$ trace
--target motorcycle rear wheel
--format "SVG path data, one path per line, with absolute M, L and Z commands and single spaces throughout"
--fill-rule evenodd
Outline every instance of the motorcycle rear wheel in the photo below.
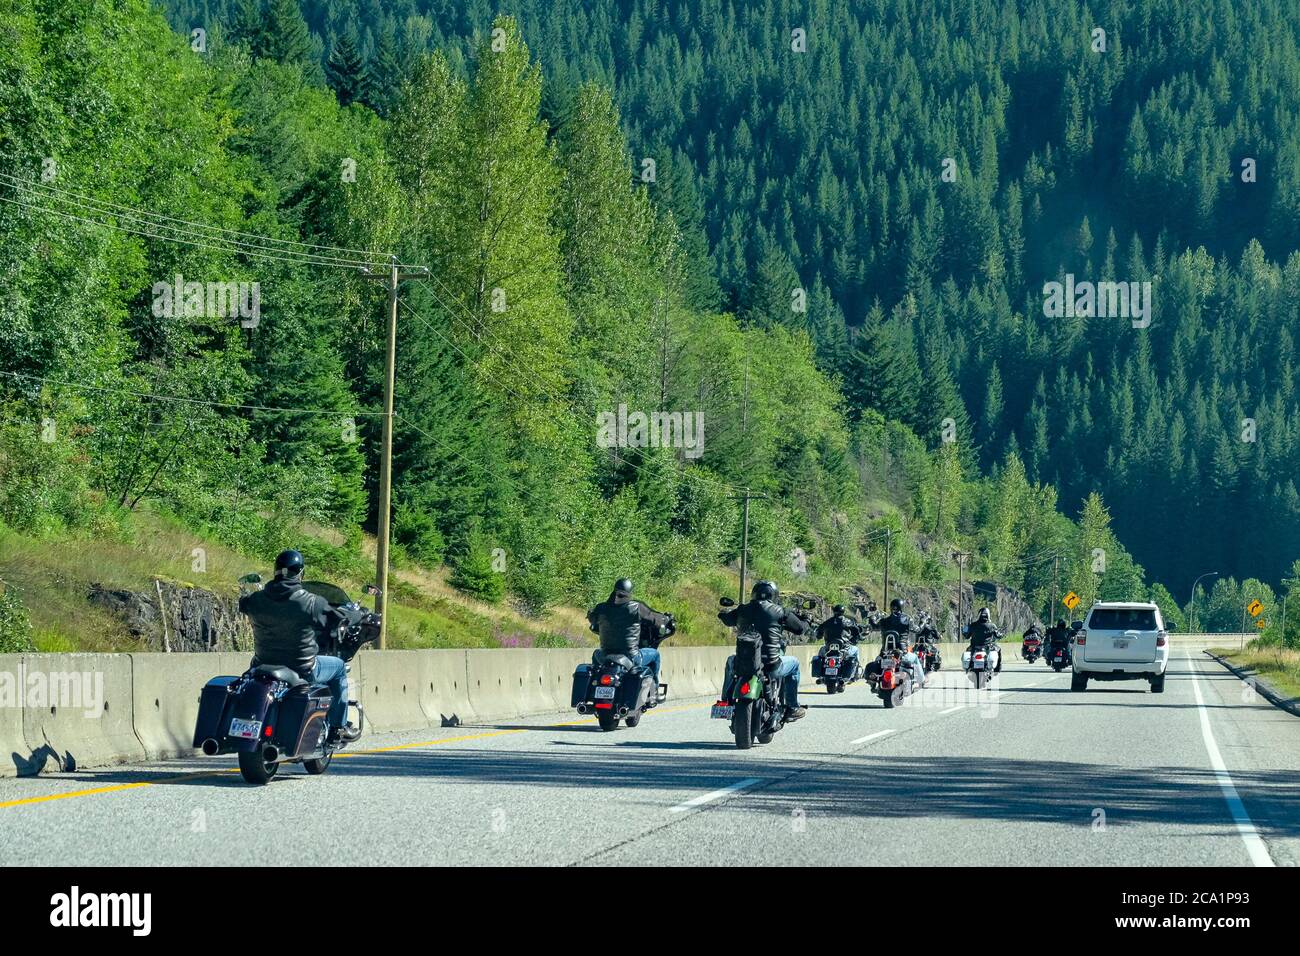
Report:
M 303 766 L 307 773 L 311 775 L 320 775 L 326 772 L 332 761 L 334 750 L 328 747 L 324 752 L 322 758 L 308 759 L 303 760 Z
M 753 714 L 754 702 L 750 700 L 742 700 L 736 702 L 733 720 L 733 727 L 737 749 L 751 749 L 754 741 L 753 724 Z
M 619 719 L 616 715 L 598 714 L 597 717 L 600 729 L 605 732 L 609 732 L 618 728 Z
M 624 720 L 627 727 L 632 728 L 636 727 L 639 723 L 642 716 L 641 712 L 629 713 Z
M 250 784 L 263 785 L 269 782 L 276 774 L 278 770 L 278 764 L 265 762 L 263 745 L 254 751 L 239 751 L 238 756 L 239 769 L 244 780 Z
M 884 708 L 890 709 L 895 707 L 895 691 L 887 691 L 881 693 L 881 697 Z

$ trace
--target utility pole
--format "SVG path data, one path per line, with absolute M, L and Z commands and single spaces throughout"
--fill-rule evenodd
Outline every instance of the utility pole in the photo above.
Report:
M 745 591 L 748 563 L 748 539 L 749 517 L 749 506 L 751 499 L 766 499 L 767 495 L 753 494 L 747 487 L 743 494 L 735 497 L 741 498 L 743 502 L 743 516 L 742 545 L 740 557 L 740 575 L 738 605 L 745 603 Z
M 957 624 L 957 638 L 961 640 L 962 630 L 965 623 L 964 616 L 964 563 L 971 556 L 971 552 L 954 552 L 954 557 L 958 560 L 959 570 L 958 603 Z
M 885 550 L 882 609 L 889 609 L 889 584 L 890 558 L 892 534 L 892 528 L 885 528 L 886 539 Z
M 1059 561 L 1060 555 L 1055 555 L 1054 560 L 1053 583 L 1051 601 L 1049 605 L 1048 623 L 1050 627 L 1052 615 L 1056 613 L 1055 608 L 1059 591 Z
M 376 611 L 382 615 L 378 647 L 381 651 L 386 648 L 388 592 L 388 568 L 391 510 L 391 466 L 393 435 L 394 395 L 398 299 L 399 285 L 403 280 L 429 277 L 427 266 L 409 273 L 402 272 L 397 259 L 393 255 L 388 272 L 371 274 L 369 269 L 362 269 L 367 278 L 382 279 L 388 283 L 388 314 L 387 319 L 382 440 L 380 467 L 377 539 L 377 561 L 376 586 L 380 592 L 376 599 Z

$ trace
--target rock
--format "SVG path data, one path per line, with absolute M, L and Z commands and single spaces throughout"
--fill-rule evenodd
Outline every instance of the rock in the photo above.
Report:
M 106 609 L 120 617 L 130 633 L 150 650 L 193 651 L 249 651 L 253 643 L 247 620 L 238 613 L 237 598 L 223 596 L 198 587 L 157 579 L 153 587 L 142 591 L 108 589 L 93 583 L 86 599 L 93 605 Z

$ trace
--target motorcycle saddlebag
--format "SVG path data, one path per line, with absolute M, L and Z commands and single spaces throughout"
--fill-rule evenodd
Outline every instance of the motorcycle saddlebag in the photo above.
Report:
M 329 688 L 324 686 L 309 687 L 301 686 L 288 692 L 282 700 L 277 718 L 279 726 L 273 728 L 277 743 L 283 755 L 297 757 L 311 754 L 317 749 L 322 736 L 328 729 L 327 714 L 333 698 Z
M 590 677 L 592 668 L 590 664 L 583 663 L 577 666 L 574 674 L 571 695 L 571 707 L 576 708 L 579 704 L 587 702 L 587 694 L 590 683 Z
M 736 641 L 735 658 L 733 669 L 734 676 L 743 681 L 751 678 L 762 671 L 762 639 L 760 635 L 753 632 L 739 634 Z
M 228 689 L 239 679 L 232 676 L 219 676 L 211 680 L 202 688 L 192 747 L 200 748 L 205 740 L 212 739 L 222 742 L 228 730 L 230 714 L 228 704 L 234 700 Z

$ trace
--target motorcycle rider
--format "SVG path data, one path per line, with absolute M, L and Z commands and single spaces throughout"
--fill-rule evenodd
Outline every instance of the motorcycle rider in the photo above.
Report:
M 880 619 L 874 627 L 884 635 L 891 631 L 897 632 L 903 642 L 907 643 L 914 629 L 913 623 L 910 617 L 903 613 L 903 601 L 895 597 L 890 603 L 890 614 Z
M 1051 652 L 1058 647 L 1068 647 L 1070 638 L 1068 629 L 1065 620 L 1058 618 L 1053 627 L 1048 628 L 1045 642 L 1047 655 L 1049 660 Z
M 1037 638 L 1040 642 L 1040 648 L 1042 645 L 1042 636 L 1039 631 L 1039 624 L 1035 621 L 1022 633 L 1022 655 L 1024 652 L 1024 645 L 1032 639 Z
M 666 627 L 670 616 L 655 611 L 647 605 L 633 599 L 633 582 L 627 578 L 621 578 L 615 583 L 609 598 L 591 609 L 587 615 L 591 630 L 600 636 L 600 651 L 607 655 L 621 654 L 627 657 L 636 665 L 649 670 L 657 688 L 661 685 L 659 680 L 661 659 L 657 648 L 641 646 L 642 623 L 647 621 L 658 627 Z
M 1002 635 L 991 621 L 990 611 L 987 606 L 980 609 L 977 620 L 968 626 L 967 633 L 972 651 L 990 646 L 996 643 Z M 1001 668 L 1001 655 L 999 652 L 995 673 L 1000 672 Z
M 837 643 L 841 648 L 843 657 L 852 660 L 856 667 L 860 653 L 855 642 L 860 638 L 861 632 L 860 625 L 847 615 L 846 606 L 837 603 L 832 609 L 832 616 L 817 626 L 816 637 L 824 643 L 819 652 L 819 656 L 825 657 L 829 643 Z
M 750 602 L 718 612 L 718 618 L 729 627 L 735 627 L 742 631 L 753 631 L 762 636 L 762 658 L 764 674 L 770 679 L 783 679 L 783 688 L 786 723 L 805 717 L 806 709 L 798 704 L 799 663 L 796 657 L 783 654 L 782 631 L 789 631 L 793 634 L 804 634 L 805 628 L 804 621 L 779 604 L 779 590 L 773 581 L 758 581 L 753 585 Z M 734 655 L 726 664 L 728 681 L 734 664 Z
M 291 549 L 280 552 L 275 561 L 274 578 L 265 588 L 243 596 L 239 599 L 239 610 L 250 618 L 254 637 L 254 656 L 251 666 L 269 665 L 286 667 L 312 683 L 328 685 L 333 699 L 327 715 L 331 741 L 355 739 L 359 735 L 351 723 L 345 723 L 348 695 L 347 667 L 340 657 L 319 655 L 318 637 L 337 625 L 338 617 L 329 602 L 303 588 L 304 559 L 300 552 Z

